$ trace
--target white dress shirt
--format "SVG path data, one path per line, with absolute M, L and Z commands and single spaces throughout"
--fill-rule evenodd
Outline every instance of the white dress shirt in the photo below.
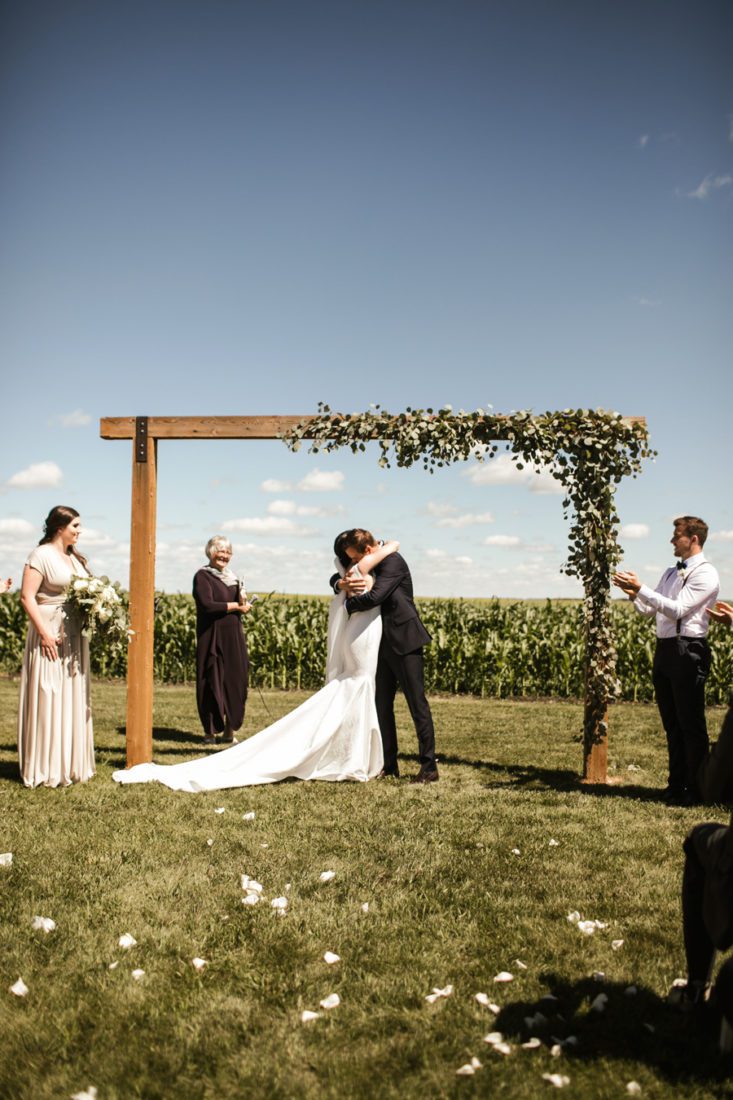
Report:
M 719 595 L 719 579 L 717 571 L 701 552 L 686 559 L 685 569 L 669 568 L 662 576 L 655 590 L 643 583 L 634 602 L 635 609 L 645 616 L 656 615 L 656 634 L 659 639 L 675 637 L 679 635 L 690 638 L 705 638 L 709 625 L 709 617 L 704 613 L 707 607 L 713 606 Z

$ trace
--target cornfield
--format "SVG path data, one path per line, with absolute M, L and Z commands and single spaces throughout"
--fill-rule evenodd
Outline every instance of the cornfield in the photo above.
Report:
M 583 656 L 582 607 L 578 604 L 425 599 L 418 601 L 422 617 L 434 640 L 425 650 L 426 687 L 432 693 L 469 694 L 490 697 L 546 696 L 576 699 L 583 696 Z M 326 656 L 328 598 L 288 596 L 260 601 L 246 621 L 252 684 L 268 688 L 312 690 L 322 685 Z M 191 596 L 160 594 L 156 599 L 155 634 L 155 675 L 160 681 L 176 683 L 195 679 L 195 609 Z M 651 671 L 654 648 L 654 623 L 637 616 L 626 602 L 617 602 L 611 607 L 618 658 L 617 670 L 624 700 L 647 701 L 653 698 Z M 21 667 L 26 621 L 16 593 L 0 599 L 0 664 L 7 673 L 16 674 Z M 733 632 L 715 626 L 710 633 L 713 661 L 706 689 L 709 704 L 726 703 L 730 689 L 733 666 Z M 110 656 L 103 644 L 92 641 L 93 673 L 103 677 L 123 677 L 126 671 L 125 656 Z

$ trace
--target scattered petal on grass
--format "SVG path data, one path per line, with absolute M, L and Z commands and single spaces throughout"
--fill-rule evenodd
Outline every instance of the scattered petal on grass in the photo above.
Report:
M 559 1088 L 567 1086 L 570 1082 L 570 1078 L 568 1076 L 560 1074 L 552 1074 L 546 1073 L 542 1075 L 542 1079 L 555 1087 Z
M 336 993 L 332 993 L 325 998 L 320 1002 L 320 1006 L 325 1010 L 330 1010 L 336 1007 L 341 1003 L 339 995 Z
M 129 949 L 137 945 L 137 942 L 132 935 L 127 932 L 120 936 L 118 942 L 119 946 L 124 949 Z
M 490 1003 L 490 999 L 488 994 L 484 992 L 479 992 L 474 995 L 477 1002 L 482 1005 L 488 1007 Z
M 119 965 L 119 961 L 114 961 L 108 965 L 108 969 L 111 971 L 116 969 Z
M 319 880 L 324 883 L 331 881 L 335 876 L 336 872 L 332 870 L 326 870 L 319 875 Z
M 596 919 L 597 920 L 579 920 L 576 922 L 579 930 L 586 935 L 590 935 L 594 934 L 596 930 L 602 930 L 607 927 L 607 923 L 601 921 Z
M 505 971 L 503 971 L 495 976 L 494 981 L 496 983 L 504 983 L 513 981 L 514 979 L 512 974 Z
M 478 1058 L 474 1056 L 471 1060 L 470 1064 L 472 1065 L 474 1069 L 482 1068 L 482 1064 Z
M 511 854 L 513 854 L 517 856 L 521 855 L 521 852 L 519 848 L 515 848 L 511 849 Z
M 291 890 L 292 884 L 290 883 L 286 883 L 284 887 L 284 891 L 287 893 Z
M 277 910 L 281 911 L 285 911 L 288 906 L 288 899 L 283 896 L 275 898 L 271 900 L 271 907 Z
M 241 886 L 247 893 L 258 894 L 262 894 L 263 890 L 263 885 L 256 880 L 245 874 L 241 875 Z
M 627 1094 L 632 1095 L 640 1095 L 642 1091 L 640 1084 L 636 1081 L 633 1080 L 628 1082 L 626 1086 L 626 1090 Z
M 489 1045 L 493 1046 L 504 1041 L 504 1036 L 502 1032 L 498 1031 L 494 1031 L 489 1033 L 483 1037 L 483 1041 Z
M 631 764 L 627 766 L 627 771 L 632 772 L 638 772 L 642 770 L 641 767 L 635 764 Z
M 341 959 L 339 955 L 330 951 L 326 951 L 323 957 L 325 962 L 330 965 L 334 964 L 341 961 Z
M 304 1010 L 301 1014 L 301 1022 L 306 1023 L 314 1020 L 320 1018 L 321 1013 L 316 1012 L 308 1010 Z
M 13 853 L 8 852 L 0 854 L 0 866 L 4 866 L 8 867 L 12 865 L 13 861 Z
M 249 893 L 241 899 L 243 905 L 249 906 L 253 906 L 257 904 L 261 899 L 260 894 L 256 893 Z
M 51 918 L 40 916 L 34 916 L 31 923 L 33 930 L 40 930 L 48 934 L 56 929 L 56 923 Z
M 255 811 L 249 811 L 242 815 L 242 819 L 246 821 L 255 820 L 256 816 Z
M 131 973 L 132 978 L 136 981 L 140 981 L 145 975 L 145 970 L 137 968 L 139 969 L 134 969 Z
M 539 1030 L 547 1026 L 549 1021 L 545 1015 L 538 1011 L 534 1015 L 524 1017 L 524 1022 L 528 1031 Z
M 263 849 L 265 849 L 269 848 L 269 844 L 265 842 L 263 843 L 261 843 L 260 846 Z
M 636 996 L 638 993 L 638 989 L 636 985 L 629 985 L 624 991 L 625 996 L 630 997 Z
M 369 902 L 365 902 L 361 904 L 361 911 L 365 913 L 369 913 Z
M 624 939 L 616 939 L 611 942 L 611 946 L 614 951 L 618 950 L 622 947 L 624 943 Z
M 562 1047 L 560 1043 L 556 1043 L 551 1046 L 550 1050 L 550 1054 L 553 1058 L 557 1058 L 561 1056 L 562 1052 Z
M 548 843 L 549 848 L 550 847 L 556 847 L 560 846 L 560 842 L 553 838 L 551 838 Z
M 527 970 L 528 968 L 524 962 L 519 959 L 515 959 L 514 962 L 517 967 L 522 970 Z
M 531 1037 L 528 1041 L 522 1044 L 523 1049 L 533 1050 L 538 1048 L 542 1046 L 541 1040 L 537 1037 Z
M 217 807 L 214 811 L 215 813 L 220 815 L 225 813 L 225 807 Z
M 426 995 L 425 1000 L 429 1003 L 435 1003 L 438 999 L 450 997 L 454 991 L 454 986 L 450 984 L 443 988 L 433 987 L 430 994 Z
M 203 971 L 207 964 L 207 960 L 199 957 L 192 958 L 192 964 L 195 970 L 199 972 Z
M 577 924 L 581 919 L 579 911 L 571 911 L 567 916 L 567 921 L 571 923 Z
M 655 1034 L 655 1026 L 650 1023 L 646 1022 L 643 1025 L 646 1030 L 651 1034 Z
M 598 970 L 599 971 L 594 971 L 592 976 L 594 981 L 601 982 L 605 981 L 606 977 L 605 972 Z
M 456 1071 L 456 1075 L 463 1076 L 473 1076 L 476 1071 L 474 1066 L 470 1063 L 466 1063 L 458 1068 Z
M 605 993 L 599 993 L 591 1004 L 590 1011 L 598 1013 L 601 1013 L 605 1011 L 608 1001 L 608 995 Z
M 87 1089 L 72 1095 L 71 1100 L 97 1100 L 98 1093 L 97 1088 L 93 1086 L 89 1086 Z
M 22 978 L 19 977 L 17 981 L 10 987 L 10 992 L 19 997 L 25 997 L 29 991 Z
M 512 1052 L 512 1048 L 510 1044 L 506 1042 L 501 1042 L 492 1045 L 492 1049 L 498 1053 L 505 1055 L 510 1055 Z
M 207 846 L 211 847 L 214 844 L 214 840 L 212 838 L 208 838 L 206 842 Z

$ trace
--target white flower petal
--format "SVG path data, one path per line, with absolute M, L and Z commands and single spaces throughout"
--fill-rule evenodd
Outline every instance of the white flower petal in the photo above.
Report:
M 479 992 L 475 994 L 475 999 L 480 1005 L 488 1006 L 490 1002 L 490 999 L 487 993 L 483 992 Z
M 633 1080 L 628 1082 L 626 1086 L 626 1090 L 627 1094 L 632 1095 L 640 1095 L 642 1091 L 640 1084 L 637 1081 Z
M 522 1048 L 525 1049 L 531 1050 L 539 1048 L 542 1044 L 540 1039 L 537 1037 L 531 1037 L 528 1041 L 522 1044 Z
M 339 955 L 330 951 L 326 951 L 323 956 L 325 962 L 330 965 L 334 964 L 341 961 L 341 959 Z
M 492 1049 L 498 1053 L 505 1055 L 510 1055 L 513 1049 L 509 1043 L 505 1042 L 501 1042 L 493 1045 Z
M 549 840 L 548 845 L 550 847 L 556 847 L 560 846 L 560 842 L 553 838 Z
M 255 879 L 250 879 L 246 876 L 242 876 L 242 886 L 248 893 L 261 895 L 263 892 L 263 885 Z M 248 879 L 245 885 L 244 879 Z
M 498 1031 L 494 1031 L 489 1033 L 483 1037 L 483 1042 L 493 1046 L 504 1041 L 504 1036 L 502 1032 Z
M 211 847 L 214 844 L 214 840 L 212 838 L 208 838 L 206 842 L 207 846 Z
M 108 965 L 108 969 L 111 971 L 116 969 L 119 965 L 119 961 L 114 961 Z
M 269 844 L 265 842 L 260 844 L 261 849 L 265 849 L 269 848 Z
M 567 1075 L 546 1073 L 542 1075 L 542 1079 L 555 1087 L 559 1088 L 567 1086 L 570 1082 L 570 1078 Z
M 539 1030 L 548 1025 L 548 1019 L 542 1012 L 538 1011 L 533 1015 L 524 1017 L 524 1021 L 528 1031 Z
M 315 1012 L 308 1010 L 304 1010 L 301 1014 L 301 1022 L 305 1023 L 320 1018 L 321 1013 Z
M 214 811 L 215 813 L 220 815 L 225 813 L 225 807 L 217 807 Z
M 31 923 L 34 930 L 41 930 L 48 934 L 56 929 L 56 923 L 51 918 L 40 916 L 34 916 Z
M 89 1086 L 87 1089 L 72 1095 L 71 1100 L 97 1100 L 98 1092 L 97 1088 L 93 1086 Z
M 567 921 L 571 923 L 577 924 L 581 919 L 579 911 L 571 911 L 567 916 Z
M 12 865 L 13 861 L 13 852 L 0 853 L 0 866 L 4 866 L 8 867 Z
M 590 1011 L 601 1013 L 605 1011 L 608 1001 L 608 995 L 605 993 L 599 993 L 591 1004 Z
M 129 949 L 137 945 L 137 942 L 132 935 L 128 933 L 124 933 L 118 940 L 118 945 L 124 949 Z
M 260 900 L 260 895 L 257 893 L 249 893 L 241 899 L 243 905 L 249 906 L 253 906 L 257 904 Z
M 200 972 L 203 971 L 207 964 L 207 960 L 199 957 L 194 957 L 192 960 L 192 964 L 195 969 Z
M 551 1046 L 550 1051 L 550 1055 L 555 1058 L 560 1057 L 562 1053 L 562 1047 L 560 1043 L 556 1043 Z
M 501 983 L 510 982 L 514 980 L 513 976 L 510 972 L 503 971 L 495 976 L 494 981 L 496 983 Z
M 471 1059 L 470 1063 L 475 1069 L 482 1068 L 482 1064 L 477 1057 L 473 1056 Z
M 603 982 L 606 978 L 606 974 L 602 971 L 598 970 L 594 971 L 592 976 L 594 980 L 598 982 Z
M 275 898 L 271 900 L 271 907 L 278 910 L 286 910 L 288 906 L 288 899 L 283 896 Z
M 333 993 L 324 998 L 320 1003 L 320 1007 L 326 1010 L 330 1010 L 338 1006 L 341 1002 L 339 995 L 337 993 Z
M 140 981 L 145 975 L 145 970 L 137 968 L 139 969 L 134 969 L 131 973 L 131 977 L 136 981 Z
M 19 997 L 24 997 L 28 994 L 29 990 L 22 978 L 19 977 L 17 981 L 10 987 L 10 992 Z
M 361 911 L 365 913 L 369 913 L 369 902 L 365 902 L 361 904 Z
M 585 935 L 593 935 L 596 930 L 596 922 L 591 920 L 578 920 L 577 925 L 578 929 Z
M 326 870 L 319 875 L 319 880 L 324 883 L 331 881 L 335 876 L 336 872 L 332 870 Z
M 475 1068 L 471 1063 L 466 1063 L 458 1068 L 456 1071 L 456 1075 L 463 1076 L 471 1076 L 475 1074 Z
M 255 820 L 256 816 L 255 811 L 249 811 L 242 815 L 242 819 L 246 821 Z
M 523 970 L 527 970 L 528 968 L 526 964 L 522 961 L 519 959 L 515 959 L 514 961 L 516 966 L 520 969 Z
M 611 946 L 614 951 L 618 950 L 622 947 L 624 943 L 624 939 L 616 939 L 611 942 Z
M 638 995 L 638 990 L 637 986 L 632 984 L 627 987 L 624 991 L 624 995 L 628 997 L 632 997 Z
M 521 852 L 519 848 L 515 848 L 511 849 L 511 854 L 513 854 L 517 856 L 521 855 Z

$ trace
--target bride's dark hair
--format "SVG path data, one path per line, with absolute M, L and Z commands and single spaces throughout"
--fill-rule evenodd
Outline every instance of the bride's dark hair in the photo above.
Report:
M 38 545 L 50 543 L 60 531 L 64 529 L 75 518 L 79 517 L 79 512 L 69 506 L 55 506 L 49 513 L 44 523 L 44 534 Z M 70 548 L 70 553 L 78 559 L 89 572 L 87 559 L 74 548 Z
M 336 537 L 333 548 L 335 556 L 346 569 L 350 568 L 353 563 L 346 553 L 346 546 L 349 545 L 350 538 L 353 533 L 353 529 L 341 533 Z

